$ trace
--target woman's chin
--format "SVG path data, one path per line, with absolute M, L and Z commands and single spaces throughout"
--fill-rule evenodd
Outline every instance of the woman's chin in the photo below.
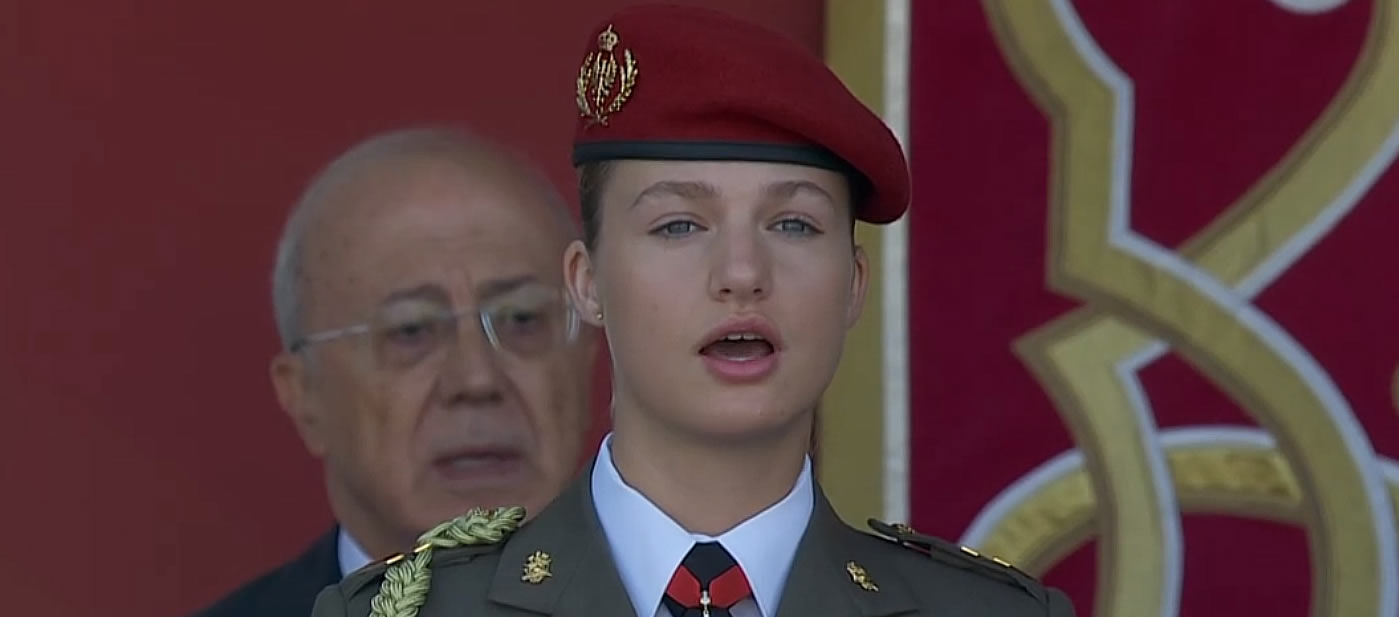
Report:
M 758 441 L 763 442 L 779 441 L 790 432 L 797 430 L 802 413 L 798 411 L 777 413 L 771 405 L 757 405 L 749 406 L 716 404 L 703 412 L 689 417 L 685 423 L 688 432 L 700 437 L 717 441 L 739 443 Z

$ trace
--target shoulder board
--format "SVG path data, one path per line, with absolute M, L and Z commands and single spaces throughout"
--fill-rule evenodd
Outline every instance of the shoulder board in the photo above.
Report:
M 517 529 L 524 517 L 524 509 L 520 507 L 502 507 L 490 510 L 474 508 L 465 514 L 440 523 L 420 536 L 418 546 L 409 553 L 402 553 L 364 567 L 353 573 L 341 583 L 341 592 L 349 596 L 357 595 L 372 583 L 381 583 L 376 602 L 387 593 L 386 601 L 400 607 L 420 607 L 427 593 L 431 567 L 468 560 L 477 555 L 499 550 L 507 537 Z
M 343 593 L 348 596 L 356 594 L 367 585 L 380 581 L 389 567 L 387 560 L 379 560 L 368 564 L 346 575 L 340 584 Z M 393 557 L 400 557 L 399 554 Z
M 359 593 L 370 585 L 377 585 L 382 582 L 390 567 L 401 562 L 414 559 L 427 548 L 427 545 L 421 545 L 410 553 L 399 553 L 385 559 L 372 562 L 346 576 L 341 583 L 341 588 L 347 596 Z M 435 548 L 427 558 L 430 565 L 435 567 L 449 565 L 466 561 L 475 556 L 499 550 L 501 545 L 491 544 L 483 545 L 465 545 L 447 548 Z
M 986 556 L 971 548 L 958 545 L 936 537 L 922 534 L 903 524 L 891 524 L 869 518 L 868 523 L 873 530 L 905 547 L 918 551 L 939 562 L 963 569 L 974 571 L 1021 589 L 1043 604 L 1048 602 L 1048 594 L 1045 588 L 1037 579 L 996 557 Z

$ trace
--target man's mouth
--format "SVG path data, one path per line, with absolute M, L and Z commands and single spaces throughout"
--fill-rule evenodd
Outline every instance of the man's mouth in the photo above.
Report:
M 455 487 L 463 490 L 514 481 L 524 462 L 522 455 L 518 451 L 499 449 L 501 450 L 465 450 L 448 453 L 433 459 L 432 466 L 439 476 Z
M 515 457 L 502 454 L 465 454 L 443 457 L 435 460 L 434 464 L 440 467 L 462 470 L 474 469 L 499 464 Z

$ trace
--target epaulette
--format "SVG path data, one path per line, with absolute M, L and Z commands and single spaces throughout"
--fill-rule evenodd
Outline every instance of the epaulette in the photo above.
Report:
M 379 582 L 391 563 L 386 559 L 372 562 L 347 574 L 341 582 L 341 589 L 345 595 L 350 596 L 357 594 L 368 584 Z M 388 559 L 395 559 L 403 555 L 399 554 Z
M 463 545 L 447 548 L 438 547 L 434 549 L 431 544 L 423 543 L 408 553 L 398 553 L 384 559 L 371 562 L 345 576 L 341 583 L 342 590 L 348 597 L 357 594 L 370 584 L 381 584 L 390 568 L 398 563 L 414 559 L 423 553 L 431 551 L 427 558 L 431 567 L 447 566 L 464 561 L 468 558 L 500 550 L 500 544 L 483 544 Z
M 1017 587 L 1028 593 L 1043 605 L 1048 602 L 1048 591 L 1038 580 L 998 557 L 984 555 L 974 549 L 952 543 L 937 537 L 921 534 L 904 524 L 891 524 L 871 518 L 867 521 L 871 528 L 902 546 L 915 550 L 939 562 L 963 569 L 975 571 L 991 578 Z
M 431 567 L 498 549 L 500 544 L 517 529 L 524 517 L 524 510 L 518 506 L 488 510 L 477 508 L 462 516 L 443 522 L 420 536 L 418 546 L 409 553 L 399 554 L 361 568 L 342 581 L 342 593 L 351 597 L 357 595 L 372 583 L 379 583 L 378 591 L 371 600 L 370 617 L 403 617 L 415 615 L 425 601 L 430 587 Z

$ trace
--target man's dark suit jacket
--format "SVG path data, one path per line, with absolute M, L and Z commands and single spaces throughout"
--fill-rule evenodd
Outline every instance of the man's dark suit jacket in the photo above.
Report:
M 311 614 L 317 594 L 326 587 L 339 582 L 341 578 L 337 543 L 338 525 L 311 544 L 305 552 L 293 560 L 263 574 L 254 580 L 228 594 L 213 605 L 193 617 L 306 617 Z

